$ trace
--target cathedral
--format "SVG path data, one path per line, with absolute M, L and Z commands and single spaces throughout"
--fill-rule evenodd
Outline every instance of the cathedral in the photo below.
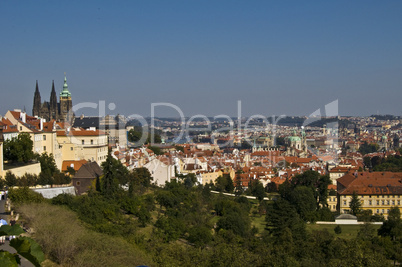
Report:
M 71 94 L 68 89 L 67 80 L 65 76 L 64 81 L 63 89 L 60 94 L 60 102 L 57 102 L 57 98 L 54 83 L 52 80 L 52 89 L 50 97 L 50 102 L 44 101 L 42 104 L 38 85 L 38 81 L 36 81 L 36 89 L 34 95 L 33 107 L 32 111 L 32 115 L 45 119 L 46 121 L 55 120 L 63 122 L 71 122 L 74 116 L 72 109 L 72 103 Z

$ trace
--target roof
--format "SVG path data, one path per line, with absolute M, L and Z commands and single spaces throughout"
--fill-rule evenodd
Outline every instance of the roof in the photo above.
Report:
M 75 178 L 84 178 L 91 179 L 99 177 L 104 174 L 102 170 L 96 162 L 89 162 L 85 164 L 81 166 L 81 167 L 77 172 L 74 177 Z
M 57 131 L 57 136 L 98 136 L 102 135 L 106 135 L 106 133 L 102 131 L 98 130 L 73 130 L 69 131 L 68 135 L 66 131 Z
M 385 194 L 402 195 L 402 172 L 360 172 L 356 176 L 349 173 L 338 179 L 337 178 L 338 189 L 338 193 L 342 195 L 351 195 L 355 192 L 360 195 L 381 195 Z
M 85 128 L 96 127 L 98 130 L 100 123 L 100 117 L 86 117 L 82 118 L 75 118 L 74 120 L 73 127 L 78 127 Z
M 78 161 L 72 160 L 64 160 L 62 164 L 62 171 L 67 171 L 68 166 L 69 167 L 73 167 L 75 171 L 78 171 L 81 167 L 82 165 L 87 163 L 87 161 L 85 160 L 76 160 Z

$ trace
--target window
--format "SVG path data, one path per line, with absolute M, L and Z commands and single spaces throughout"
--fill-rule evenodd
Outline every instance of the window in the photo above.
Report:
M 43 140 L 46 141 L 46 135 L 43 135 Z
M 20 131 L 22 131 L 22 126 L 20 126 Z
M 347 205 L 346 201 L 343 201 L 343 205 Z
M 46 151 L 46 146 L 45 147 L 44 145 L 43 150 Z
M 382 213 L 384 213 L 384 209 L 382 209 Z
M 77 181 L 76 184 L 78 186 L 80 186 L 80 181 Z
M 369 205 L 372 205 L 372 201 L 370 199 L 369 201 Z
M 90 140 L 91 145 L 93 145 L 93 140 Z
M 377 213 L 379 213 L 379 209 L 377 209 Z
M 73 151 L 73 147 L 70 147 L 70 150 Z
M 400 205 L 400 200 L 397 201 L 398 205 Z
M 379 200 L 376 201 L 377 203 L 378 206 L 380 203 L 380 201 Z
M 388 205 L 390 205 L 390 201 L 388 199 L 387 204 Z
M 383 199 L 382 201 L 382 205 L 385 205 L 385 201 Z
M 395 205 L 395 200 L 392 200 L 392 205 Z
M 86 144 L 85 143 L 84 139 L 83 141 L 82 139 L 82 145 Z
M 387 213 L 389 213 L 389 209 L 387 209 Z

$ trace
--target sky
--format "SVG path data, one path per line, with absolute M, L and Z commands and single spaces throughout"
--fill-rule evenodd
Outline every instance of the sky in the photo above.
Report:
M 18 1 L 1 0 L 0 5 L 0 114 L 4 115 L 7 110 L 24 109 L 31 115 L 36 80 L 38 80 L 42 100 L 50 100 L 51 84 L 54 79 L 57 93 L 61 91 L 65 72 L 77 115 L 96 115 L 100 112 L 92 105 L 105 103 L 106 114 L 114 114 L 150 116 L 155 103 L 169 103 L 154 108 L 154 115 L 160 117 L 201 114 L 207 116 L 225 115 L 238 116 L 238 101 L 241 101 L 241 116 L 261 114 L 265 116 L 278 115 L 307 116 L 318 109 L 323 110 L 327 104 L 338 100 L 338 115 L 368 116 L 375 113 L 401 115 L 402 83 L 402 1 L 376 1 L 366 0 L 344 1 L 223 1 L 170 0 L 164 1 Z

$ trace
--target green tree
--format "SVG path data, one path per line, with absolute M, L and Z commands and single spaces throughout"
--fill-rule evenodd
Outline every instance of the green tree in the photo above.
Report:
M 12 173 L 9 171 L 7 171 L 5 177 L 5 184 L 9 187 L 17 186 L 18 182 L 18 180 L 16 176 Z
M 290 202 L 296 209 L 301 218 L 306 221 L 315 221 L 316 199 L 315 201 L 314 195 L 311 189 L 305 186 L 297 186 L 291 193 Z
M 279 199 L 268 205 L 266 214 L 267 230 L 276 236 L 281 234 L 287 227 L 292 233 L 293 238 L 301 240 L 304 239 L 306 234 L 305 229 L 305 224 L 300 218 L 294 206 L 290 204 L 287 200 Z
M 338 225 L 334 228 L 334 232 L 337 234 L 341 234 L 342 233 L 342 229 L 340 225 Z
M 377 152 L 379 147 L 378 144 L 369 144 L 366 142 L 364 142 L 359 148 L 359 152 L 363 154 L 363 155 L 375 152 Z
M 349 204 L 349 206 L 351 214 L 355 215 L 356 217 L 361 211 L 361 207 L 362 205 L 357 193 L 354 191 L 352 195 L 352 198 Z
M 135 143 L 139 141 L 141 139 L 142 135 L 142 131 L 139 131 L 134 128 L 134 129 L 129 130 L 128 135 L 128 141 Z
M 310 170 L 295 176 L 291 181 L 292 188 L 299 186 L 305 186 L 311 189 L 313 193 L 316 200 L 316 207 L 317 211 L 321 206 L 327 206 L 328 186 L 331 182 L 329 176 L 325 175 L 321 175 L 315 171 Z M 282 196 L 287 200 L 286 196 Z
M 228 213 L 230 214 L 225 215 L 218 220 L 217 225 L 217 232 L 221 229 L 229 230 L 233 231 L 233 233 L 244 237 L 245 236 L 247 235 L 250 227 L 250 220 L 248 216 L 246 214 L 245 216 L 240 213 L 232 212 Z
M 254 179 L 250 181 L 249 185 L 249 189 L 248 189 L 251 195 L 255 196 L 259 201 L 262 201 L 264 199 L 266 192 L 265 194 L 265 189 L 261 182 L 259 180 L 255 179 Z
M 121 171 L 121 166 L 120 168 L 121 163 L 112 157 L 110 153 L 109 153 L 107 157 L 105 162 L 102 163 L 103 173 L 101 188 L 101 192 L 104 196 L 109 198 L 113 198 L 117 192 L 119 187 L 119 182 L 118 177 L 121 177 L 122 173 L 118 173 Z
M 21 187 L 23 188 L 10 189 L 9 192 L 9 197 L 10 199 L 13 203 L 18 205 L 24 203 L 40 203 L 45 201 L 44 197 L 39 193 L 33 191 L 27 187 Z
M 31 136 L 27 133 L 21 133 L 16 137 L 15 137 L 10 140 L 6 140 L 4 143 L 3 152 L 4 150 L 4 159 L 10 161 L 20 162 L 24 162 L 26 163 L 34 158 L 33 147 L 33 142 L 30 137 Z
M 389 213 L 388 218 L 383 224 L 378 231 L 378 234 L 382 236 L 389 236 L 393 241 L 400 240 L 402 243 L 402 222 L 400 210 L 398 206 L 395 206 L 390 209 Z
M 234 189 L 234 186 L 233 181 L 230 176 L 229 174 L 225 174 L 222 176 L 220 176 L 216 179 L 215 184 L 216 190 L 220 192 L 225 192 L 232 193 Z
M 0 250 L 0 266 L 18 266 L 21 262 L 20 255 L 29 261 L 35 266 L 39 267 L 45 259 L 44 253 L 38 243 L 32 239 L 28 237 L 18 237 L 11 240 L 9 244 L 18 252 L 16 253 L 11 253 L 4 250 Z M 13 235 L 18 236 L 25 231 L 17 224 L 13 226 L 6 225 L 0 226 L 0 236 L 9 236 Z
M 192 243 L 197 247 L 201 247 L 203 248 L 211 242 L 213 237 L 212 234 L 211 229 L 210 229 L 203 225 L 193 227 L 189 230 L 189 234 L 188 241 Z
M 159 147 L 155 146 L 148 146 L 148 149 L 152 150 L 156 155 L 163 155 L 163 153 L 161 149 Z
M 270 184 L 269 182 L 265 188 L 266 192 L 269 193 L 274 193 L 278 192 L 278 187 L 276 183 L 274 182 L 270 182 Z

